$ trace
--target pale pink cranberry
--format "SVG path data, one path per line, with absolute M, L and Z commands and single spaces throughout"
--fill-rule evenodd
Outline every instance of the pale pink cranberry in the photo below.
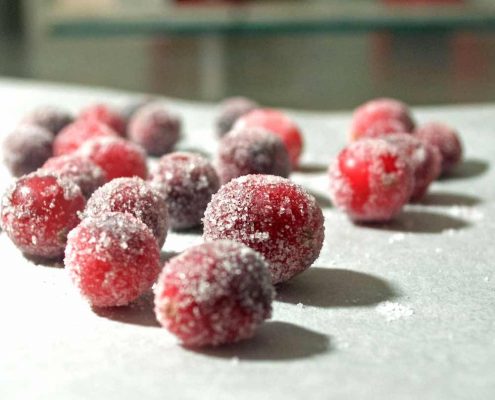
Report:
M 374 138 L 393 133 L 403 132 L 409 133 L 414 130 L 415 124 L 410 111 L 407 105 L 395 99 L 383 98 L 379 98 L 367 102 L 360 106 L 355 110 L 353 115 L 350 136 L 351 141 L 363 138 Z

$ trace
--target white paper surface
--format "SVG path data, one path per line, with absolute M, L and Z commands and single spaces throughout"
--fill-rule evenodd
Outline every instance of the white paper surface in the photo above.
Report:
M 424 204 L 407 207 L 397 221 L 381 227 L 356 227 L 328 203 L 326 165 L 345 143 L 350 114 L 318 114 L 291 112 L 305 132 L 306 147 L 302 171 L 291 177 L 316 195 L 324 209 L 326 237 L 322 255 L 308 271 L 279 288 L 272 321 L 266 323 L 253 340 L 227 347 L 197 351 L 184 349 L 154 321 L 150 296 L 145 296 L 132 306 L 95 313 L 74 292 L 62 267 L 32 265 L 13 247 L 4 233 L 0 234 L 0 399 L 9 399 L 271 399 L 495 399 L 495 174 L 491 166 L 495 158 L 495 106 L 491 105 L 417 109 L 418 121 L 442 120 L 460 129 L 465 146 L 467 159 L 454 178 L 435 183 Z M 0 80 L 0 109 L 1 135 L 5 135 L 25 112 L 40 104 L 64 105 L 75 111 L 92 101 L 109 101 L 119 106 L 131 97 L 121 93 L 94 89 L 45 85 L 29 82 Z M 171 106 L 184 117 L 187 138 L 180 148 L 199 148 L 212 152 L 217 144 L 211 129 L 216 107 L 171 101 Z M 164 252 L 177 252 L 202 241 L 198 234 L 170 234 L 164 246 Z M 2 166 L 0 178 L 1 191 L 11 181 Z

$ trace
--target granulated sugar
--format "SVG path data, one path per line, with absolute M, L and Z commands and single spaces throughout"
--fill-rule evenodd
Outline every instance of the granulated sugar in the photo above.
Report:
M 376 311 L 384 317 L 388 322 L 408 318 L 414 314 L 414 310 L 409 306 L 398 303 L 387 301 L 379 303 L 376 307 Z

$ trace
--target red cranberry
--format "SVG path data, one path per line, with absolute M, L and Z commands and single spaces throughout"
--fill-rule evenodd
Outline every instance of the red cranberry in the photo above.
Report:
M 402 154 L 410 163 L 413 169 L 414 177 L 414 187 L 410 199 L 412 201 L 418 201 L 422 199 L 427 191 L 430 184 L 439 176 L 441 168 L 441 157 L 438 149 L 430 145 L 423 143 L 412 135 L 408 134 L 399 133 L 385 136 L 384 139 L 398 147 Z
M 56 137 L 53 146 L 53 151 L 55 156 L 66 154 L 69 154 L 77 150 L 83 143 L 92 138 L 108 136 L 117 136 L 117 133 L 106 125 L 99 122 L 86 120 L 79 120 L 66 126 Z
M 115 179 L 98 189 L 88 201 L 84 214 L 86 216 L 95 217 L 111 212 L 122 212 L 131 214 L 146 224 L 153 233 L 157 241 L 160 248 L 163 246 L 168 230 L 168 217 L 167 206 L 163 198 L 158 191 L 152 188 L 150 184 L 140 178 L 135 177 L 133 178 L 119 178 Z
M 88 199 L 95 190 L 106 182 L 106 177 L 104 171 L 90 160 L 75 154 L 69 154 L 48 159 L 42 166 L 43 170 L 57 174 L 72 181 L 79 186 L 83 194 Z
M 216 165 L 222 185 L 237 177 L 250 174 L 267 174 L 288 177 L 291 170 L 291 165 L 287 150 L 282 141 L 279 137 L 261 128 L 238 128 L 233 130 L 223 137 L 220 143 Z
M 399 213 L 402 207 L 409 200 L 414 184 L 414 179 L 412 167 L 394 145 L 382 139 L 363 139 L 352 143 L 340 152 L 336 160 L 330 164 L 329 172 L 330 178 L 330 193 L 333 203 L 347 213 L 354 221 L 385 221 L 389 220 Z
M 107 213 L 94 218 L 86 218 L 74 229 L 69 233 L 64 263 L 70 278 L 81 294 L 91 305 L 98 307 L 105 307 L 127 305 L 149 289 L 155 281 L 160 271 L 160 257 L 158 245 L 152 233 L 145 224 L 129 214 L 121 213 Z
M 156 99 L 152 96 L 145 96 L 140 98 L 132 100 L 123 107 L 121 109 L 120 113 L 123 117 L 126 122 L 127 127 L 130 121 L 137 111 L 146 105 L 156 101 Z
M 259 107 L 257 103 L 245 97 L 233 97 L 224 100 L 220 105 L 220 110 L 216 120 L 216 127 L 217 135 L 221 137 L 231 130 L 238 118 Z
M 262 256 L 242 244 L 229 241 L 217 241 L 202 244 L 191 248 L 168 262 L 159 277 L 155 292 L 155 313 L 159 322 L 179 339 L 184 345 L 198 347 L 236 342 L 253 336 L 258 326 L 271 315 L 274 292 L 267 265 Z
M 448 174 L 461 162 L 463 153 L 462 146 L 458 133 L 454 129 L 443 123 L 432 122 L 424 125 L 418 128 L 415 133 L 415 136 L 425 143 L 435 146 L 439 150 L 441 157 L 441 164 L 442 174 Z
M 219 180 L 215 170 L 208 160 L 197 154 L 177 152 L 162 157 L 151 175 L 151 184 L 160 191 L 167 203 L 170 216 L 170 223 L 172 228 L 177 230 L 191 228 L 200 225 L 205 210 L 212 196 L 219 188 Z
M 351 140 L 355 140 L 367 137 L 374 137 L 373 138 L 392 133 L 405 132 L 409 133 L 413 131 L 415 125 L 409 109 L 406 104 L 394 99 L 383 98 L 379 98 L 366 102 L 354 111 L 350 136 Z
M 71 113 L 61 108 L 53 106 L 43 106 L 33 110 L 23 118 L 22 123 L 40 126 L 52 133 L 53 135 L 57 135 L 63 128 L 73 122 L 74 119 Z
M 79 118 L 80 120 L 91 121 L 102 123 L 108 126 L 114 131 L 120 135 L 125 137 L 126 129 L 126 122 L 123 116 L 119 112 L 108 105 L 99 103 L 91 105 L 83 109 L 80 113 Z
M 39 126 L 23 124 L 19 126 L 12 132 L 8 135 L 3 143 L 3 156 L 4 162 L 11 174 L 17 177 L 34 171 L 40 167 L 52 154 L 53 135 L 45 129 Z
M 102 137 L 90 140 L 84 143 L 78 151 L 78 155 L 88 158 L 97 165 L 104 170 L 108 181 L 120 177 L 130 177 L 135 176 L 146 179 L 147 173 L 146 155 L 140 147 L 124 139 L 117 137 Z
M 169 112 L 168 108 L 158 103 L 151 103 L 139 109 L 132 118 L 129 124 L 128 136 L 130 140 L 142 146 L 149 155 L 159 156 L 172 151 L 181 134 L 181 123 L 179 118 Z
M 302 134 L 298 126 L 287 115 L 280 111 L 272 109 L 256 109 L 241 117 L 237 121 L 233 127 L 241 129 L 256 127 L 263 128 L 279 136 L 287 148 L 293 169 L 297 167 L 299 163 L 299 159 L 302 152 L 303 143 Z
M 230 239 L 243 243 L 261 253 L 269 263 L 273 284 L 287 280 L 310 267 L 319 255 L 323 242 L 324 232 L 322 211 L 313 196 L 309 195 L 299 186 L 284 178 L 267 175 L 247 175 L 233 180 L 221 187 L 218 193 L 214 195 L 206 210 L 204 220 L 204 236 L 205 240 Z
M 42 171 L 38 171 L 19 178 L 6 193 L 2 200 L 2 209 L 1 213 L 2 227 L 16 246 L 26 254 L 43 258 L 57 258 L 63 255 L 66 242 L 67 233 L 79 223 L 78 213 L 84 209 L 85 200 L 78 186 L 68 180 Z

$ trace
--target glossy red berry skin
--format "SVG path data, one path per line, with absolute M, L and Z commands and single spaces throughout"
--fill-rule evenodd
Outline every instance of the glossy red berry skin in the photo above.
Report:
M 117 178 L 99 188 L 91 197 L 88 202 L 84 214 L 85 217 L 94 217 L 96 218 L 109 212 L 118 212 L 129 213 L 146 224 L 153 233 L 160 249 L 163 245 L 168 231 L 169 220 L 167 206 L 164 199 L 157 190 L 153 189 L 151 185 L 147 182 L 137 177 L 132 178 Z
M 422 141 L 435 147 L 439 150 L 441 157 L 441 170 L 443 175 L 449 175 L 455 167 L 459 165 L 462 160 L 463 152 L 462 144 L 458 134 L 453 128 L 445 124 L 436 122 L 432 122 L 419 127 L 415 132 L 415 136 Z
M 105 137 L 90 140 L 84 143 L 80 148 L 76 154 L 87 158 L 100 167 L 105 173 L 108 181 L 121 177 L 131 177 L 136 176 L 146 180 L 148 173 L 146 155 L 142 148 L 131 142 L 118 137 Z
M 242 244 L 230 241 L 218 241 L 205 243 L 191 248 L 170 260 L 165 266 L 159 278 L 155 291 L 155 313 L 159 322 L 179 339 L 186 346 L 197 347 L 210 345 L 214 346 L 239 341 L 253 336 L 257 328 L 263 321 L 271 316 L 272 304 L 275 292 L 271 283 L 267 265 L 262 256 Z
M 48 171 L 70 180 L 79 186 L 86 199 L 88 199 L 96 189 L 106 183 L 106 176 L 103 170 L 90 160 L 73 153 L 69 154 L 50 158 L 43 164 L 42 168 L 44 171 Z
M 322 247 L 324 236 L 323 216 L 321 209 L 314 198 L 303 190 L 300 186 L 284 178 L 268 175 L 248 175 L 235 179 L 224 185 L 220 189 L 213 197 L 206 210 L 204 220 L 204 240 L 228 239 L 243 243 L 262 254 L 269 264 L 273 284 L 285 281 L 309 268 L 317 258 Z
M 287 150 L 284 144 L 280 138 L 272 133 L 261 128 L 246 128 L 242 129 L 236 128 L 223 137 L 219 145 L 219 149 L 215 163 L 222 185 L 235 178 L 245 175 L 254 174 L 267 174 L 288 177 L 291 171 L 291 164 Z
M 53 150 L 54 156 L 58 156 L 72 153 L 78 149 L 82 144 L 88 140 L 98 137 L 109 136 L 113 137 L 118 136 L 116 132 L 106 125 L 96 121 L 84 120 L 78 120 L 62 129 L 55 139 L 53 146 Z
M 152 287 L 160 271 L 160 257 L 158 245 L 152 233 L 145 224 L 129 214 L 123 213 L 108 213 L 94 218 L 86 218 L 74 229 L 69 233 L 64 262 L 70 278 L 80 293 L 92 306 L 101 307 L 121 306 L 130 303 Z
M 441 169 L 441 157 L 438 149 L 431 145 L 422 142 L 412 135 L 408 134 L 398 133 L 384 136 L 385 140 L 395 145 L 412 166 L 414 177 L 414 187 L 410 199 L 413 202 L 418 202 L 423 198 L 427 191 L 430 184 L 440 175 Z
M 374 138 L 393 133 L 410 133 L 414 130 L 415 124 L 410 111 L 407 105 L 395 99 L 383 98 L 379 98 L 366 102 L 355 110 L 353 115 L 350 136 L 351 141 L 366 138 Z
M 74 121 L 72 114 L 63 108 L 54 106 L 42 106 L 33 110 L 24 117 L 21 122 L 22 124 L 26 124 L 39 126 L 49 131 L 55 136 L 66 126 Z
M 3 197 L 1 215 L 2 227 L 14 244 L 25 254 L 41 258 L 52 259 L 62 257 L 68 232 L 79 223 L 79 212 L 83 211 L 85 204 L 85 200 L 78 186 L 68 180 L 49 173 L 38 171 L 19 178 L 7 191 Z
M 410 198 L 414 184 L 413 169 L 407 160 L 394 145 L 382 139 L 362 139 L 349 145 L 340 152 L 336 160 L 331 163 L 329 168 L 330 184 L 330 195 L 334 204 L 355 221 L 372 222 L 388 221 L 398 214 Z
M 3 160 L 12 175 L 18 177 L 33 172 L 40 167 L 52 154 L 53 134 L 40 126 L 23 124 L 19 126 L 7 136 L 3 142 Z
M 303 137 L 300 129 L 295 122 L 284 113 L 279 110 L 265 108 L 261 109 L 256 109 L 240 117 L 233 127 L 241 129 L 259 127 L 278 135 L 287 148 L 293 169 L 297 168 L 303 148 Z
M 242 116 L 259 107 L 257 103 L 252 100 L 245 97 L 232 97 L 224 100 L 220 105 L 220 109 L 215 122 L 217 136 L 222 137 L 232 129 L 236 121 Z
M 124 116 L 120 114 L 117 110 L 106 104 L 98 103 L 87 106 L 87 107 L 82 110 L 79 115 L 79 120 L 89 121 L 93 121 L 105 124 L 121 136 L 125 136 L 126 132 L 126 122 Z
M 129 122 L 128 135 L 129 139 L 135 143 L 143 147 L 147 154 L 154 156 L 161 156 L 172 151 L 175 145 L 180 138 L 181 134 L 181 121 L 179 117 L 169 111 L 167 107 L 159 103 L 150 103 L 138 109 Z
M 152 172 L 150 182 L 163 196 L 168 206 L 171 228 L 175 230 L 187 229 L 200 225 L 206 208 L 213 194 L 217 192 L 220 185 L 216 171 L 208 160 L 198 154 L 181 152 L 175 152 L 162 157 Z

